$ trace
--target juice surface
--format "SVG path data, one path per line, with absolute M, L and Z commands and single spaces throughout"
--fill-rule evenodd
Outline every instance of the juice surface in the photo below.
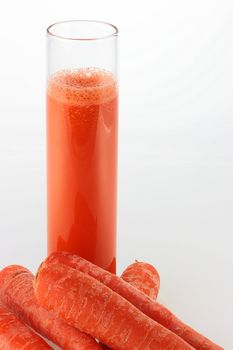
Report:
M 47 204 L 48 212 L 48 253 L 55 251 L 67 251 L 76 253 L 94 263 L 112 272 L 116 271 L 116 188 L 117 166 L 117 125 L 118 103 L 117 83 L 113 76 L 110 72 L 95 68 L 85 68 L 74 70 L 65 70 L 55 73 L 49 80 L 47 90 L 47 184 L 48 200 Z

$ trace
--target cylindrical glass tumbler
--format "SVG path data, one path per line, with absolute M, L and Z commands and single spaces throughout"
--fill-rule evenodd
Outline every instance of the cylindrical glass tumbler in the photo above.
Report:
M 51 25 L 47 31 L 47 37 L 48 45 L 47 49 L 48 67 L 47 96 L 47 212 L 48 234 L 48 254 L 57 251 L 66 251 L 76 253 L 101 267 L 114 273 L 116 269 L 116 202 L 117 180 L 117 136 L 118 114 L 117 58 L 117 41 L 118 31 L 115 26 L 97 21 L 67 21 Z

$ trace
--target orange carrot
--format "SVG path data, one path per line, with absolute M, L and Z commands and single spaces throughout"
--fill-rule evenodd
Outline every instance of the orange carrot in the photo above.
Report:
M 152 301 L 149 297 L 117 276 L 106 271 L 84 259 L 74 254 L 62 252 L 56 252 L 49 256 L 44 263 L 44 266 L 54 264 L 61 263 L 87 274 L 104 284 L 123 297 L 152 319 L 156 321 L 182 338 L 188 343 L 198 350 L 222 350 L 222 348 L 211 341 L 188 326 L 179 319 L 170 311 L 165 307 L 157 302 Z
M 134 306 L 122 297 L 92 277 L 79 271 L 61 264 L 52 264 L 50 265 L 42 265 L 38 271 L 35 281 L 35 292 L 38 299 L 39 303 L 50 311 L 56 312 L 57 316 L 61 317 L 66 320 L 69 324 L 79 328 L 83 331 L 98 339 L 103 343 L 116 350 L 189 350 L 194 349 L 179 337 L 145 315 Z
M 52 349 L 47 343 L 19 320 L 18 320 L 16 316 L 12 313 L 0 302 L 0 349 L 3 350 L 47 350 Z
M 159 292 L 160 284 L 160 277 L 158 271 L 151 264 L 143 262 L 140 262 L 136 261 L 136 262 L 128 266 L 124 271 L 121 276 L 121 278 L 139 290 L 153 299 L 156 300 Z
M 136 262 L 128 266 L 123 272 L 121 276 L 121 278 L 139 290 L 153 299 L 156 301 L 160 286 L 160 277 L 158 272 L 151 264 L 143 262 L 140 262 L 136 261 Z M 104 345 L 102 346 L 104 350 L 111 350 L 106 346 Z
M 13 265 L 7 267 L 0 272 L 0 285 L 1 299 L 13 313 L 15 313 L 20 319 L 45 337 L 49 339 L 64 350 L 100 350 L 101 346 L 96 341 L 86 334 L 83 333 L 77 329 L 69 325 L 44 309 L 39 305 L 35 296 L 33 285 L 34 276 L 31 272 L 22 266 Z

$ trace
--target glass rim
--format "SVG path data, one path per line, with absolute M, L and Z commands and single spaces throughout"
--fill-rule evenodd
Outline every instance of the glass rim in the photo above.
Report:
M 64 40 L 81 41 L 93 41 L 106 39 L 110 38 L 117 37 L 119 32 L 117 27 L 114 25 L 110 23 L 102 21 L 94 20 L 65 20 L 63 21 L 59 21 L 52 24 L 48 26 L 46 32 L 49 37 L 53 37 Z M 112 28 L 113 32 L 109 34 L 89 38 L 75 37 L 65 36 L 57 34 L 52 31 L 53 28 L 61 24 L 75 23 L 73 22 L 82 23 L 93 23 L 105 25 Z

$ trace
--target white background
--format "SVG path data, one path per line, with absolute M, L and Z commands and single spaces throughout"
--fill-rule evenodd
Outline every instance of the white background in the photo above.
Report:
M 46 251 L 45 193 L 45 29 L 50 23 L 65 19 L 95 19 L 109 21 L 120 27 L 120 56 L 121 109 L 120 116 L 118 264 L 119 270 L 135 259 L 151 261 L 161 273 L 162 288 L 159 298 L 188 323 L 208 336 L 228 350 L 233 348 L 233 135 L 233 2 L 212 0 L 120 1 L 81 1 L 75 0 L 57 1 L 1 0 L 0 11 L 0 244 L 0 267 L 12 263 L 21 263 L 35 270 Z

